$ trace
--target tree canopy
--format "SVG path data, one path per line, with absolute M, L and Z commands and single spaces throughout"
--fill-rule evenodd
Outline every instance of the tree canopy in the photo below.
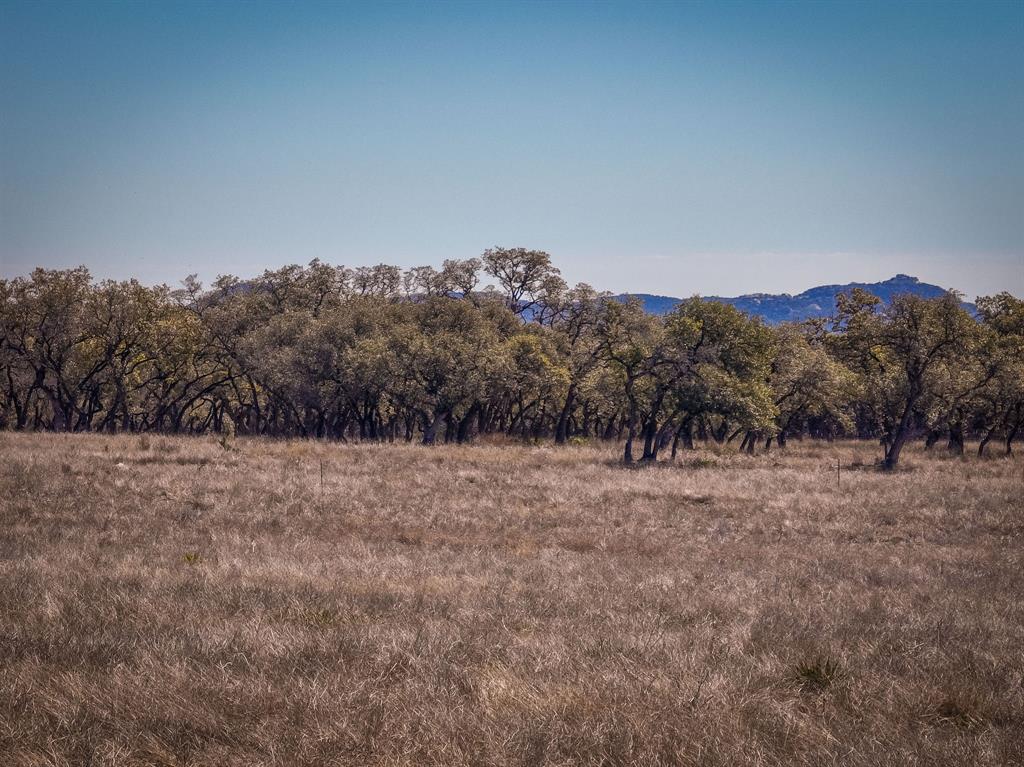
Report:
M 750 452 L 795 438 L 871 437 L 884 444 L 886 467 L 894 467 L 907 440 L 921 436 L 929 447 L 945 435 L 948 449 L 962 453 L 966 435 L 977 437 L 981 454 L 998 437 L 1009 453 L 1024 421 L 1024 302 L 1005 293 L 978 299 L 978 317 L 969 316 L 953 293 L 934 299 L 898 295 L 887 306 L 863 290 L 840 296 L 833 318 L 772 327 L 726 304 L 693 297 L 662 317 L 647 314 L 637 300 L 620 301 L 582 284 L 569 289 L 545 251 L 495 247 L 474 258 L 403 270 L 389 265 L 349 268 L 317 261 L 270 270 L 251 280 L 222 275 L 207 288 L 189 276 L 179 289 L 91 278 L 86 269 L 36 270 L 29 276 L 0 281 L 0 428 L 72 431 L 221 432 L 347 440 L 469 441 L 487 434 L 562 442 L 592 438 L 622 440 L 624 461 L 656 462 L 664 449 L 688 449 L 698 439 L 731 442 Z

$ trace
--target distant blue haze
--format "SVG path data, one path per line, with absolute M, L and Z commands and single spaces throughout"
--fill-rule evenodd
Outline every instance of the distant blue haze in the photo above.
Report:
M 927 298 L 934 298 L 947 294 L 947 289 L 923 282 L 912 276 L 901 274 L 887 280 L 875 283 L 850 283 L 839 285 L 826 285 L 814 287 L 795 295 L 758 293 L 732 297 L 706 296 L 706 300 L 730 304 L 750 315 L 760 317 L 769 324 L 778 324 L 784 322 L 798 322 L 808 319 L 832 316 L 836 308 L 836 297 L 842 293 L 848 293 L 857 288 L 863 289 L 882 300 L 883 304 L 888 304 L 895 296 L 909 294 Z M 624 300 L 633 295 L 640 299 L 646 311 L 652 314 L 666 314 L 680 302 L 681 298 L 646 294 L 619 294 L 616 298 Z M 977 307 L 971 302 L 961 302 L 965 309 L 973 314 Z

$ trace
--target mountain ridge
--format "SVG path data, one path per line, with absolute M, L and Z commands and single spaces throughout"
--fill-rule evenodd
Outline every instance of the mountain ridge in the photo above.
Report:
M 864 289 L 888 304 L 894 296 L 907 293 L 927 298 L 933 298 L 952 292 L 940 286 L 923 282 L 919 278 L 905 274 L 898 274 L 887 280 L 871 283 L 856 282 L 815 286 L 797 294 L 753 293 L 730 297 L 722 296 L 701 296 L 706 300 L 729 304 L 751 315 L 760 317 L 770 324 L 778 324 L 784 322 L 797 322 L 812 318 L 829 316 L 834 312 L 836 296 L 858 288 Z M 620 293 L 613 297 L 623 302 L 630 297 L 639 298 L 648 313 L 660 315 L 666 314 L 684 299 L 670 296 L 642 293 Z M 964 307 L 973 314 L 975 310 L 974 303 L 962 302 Z

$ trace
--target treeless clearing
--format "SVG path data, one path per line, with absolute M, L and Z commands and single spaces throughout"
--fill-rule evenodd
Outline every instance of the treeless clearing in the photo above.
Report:
M 1024 459 L 955 459 L 912 445 L 896 474 L 873 469 L 881 450 L 873 443 L 799 443 L 757 458 L 698 449 L 676 464 L 630 470 L 619 465 L 617 446 L 576 447 L 359 445 L 241 440 L 226 450 L 215 439 L 1 433 L 0 446 L 0 765 L 843 764 L 1007 764 L 1024 762 Z

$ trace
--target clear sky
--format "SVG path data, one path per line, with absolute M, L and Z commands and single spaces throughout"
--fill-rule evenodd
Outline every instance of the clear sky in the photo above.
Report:
M 877 280 L 902 272 L 974 295 L 1005 289 L 1024 296 L 1024 3 L 621 3 L 85 3 L 0 2 L 0 274 L 23 275 L 35 267 L 89 266 L 96 275 L 175 284 L 188 273 L 249 275 L 314 258 L 352 265 L 385 262 L 408 266 L 476 255 L 490 245 L 518 245 L 549 250 L 567 278 L 607 289 L 677 295 L 799 291 L 819 283 Z

